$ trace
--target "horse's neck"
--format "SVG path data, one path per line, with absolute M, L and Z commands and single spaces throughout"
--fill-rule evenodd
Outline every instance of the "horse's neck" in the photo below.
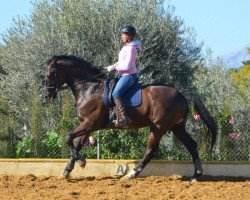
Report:
M 71 88 L 73 93 L 75 97 L 76 103 L 79 104 L 84 101 L 86 101 L 95 98 L 102 98 L 103 95 L 104 83 L 100 82 L 87 82 L 85 83 L 76 85 Z
M 103 90 L 102 87 L 104 87 L 103 81 L 104 83 L 105 81 L 105 77 L 97 77 L 98 74 L 92 73 L 94 72 L 84 71 L 86 72 L 78 71 L 73 71 L 75 72 L 69 71 L 69 75 L 68 73 L 64 80 L 65 80 L 66 83 L 71 89 L 75 98 L 77 104 L 83 100 L 84 99 L 89 99 L 89 96 L 93 95 L 97 96 L 97 95 L 101 96 L 103 93 L 101 94 L 100 90 L 104 91 Z

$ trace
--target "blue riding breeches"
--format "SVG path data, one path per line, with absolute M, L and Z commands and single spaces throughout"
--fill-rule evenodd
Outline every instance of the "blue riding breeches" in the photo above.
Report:
M 119 79 L 116 85 L 112 94 L 113 99 L 115 99 L 121 96 L 126 92 L 128 88 L 132 86 L 137 80 L 138 78 L 137 79 L 137 74 L 130 74 L 132 75 L 127 75 L 119 77 Z

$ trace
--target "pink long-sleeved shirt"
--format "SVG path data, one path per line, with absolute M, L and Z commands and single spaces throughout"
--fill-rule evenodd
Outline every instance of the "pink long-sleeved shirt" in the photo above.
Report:
M 142 50 L 141 49 L 141 42 L 138 40 L 133 40 L 133 41 L 123 46 L 120 52 L 119 53 L 119 58 L 117 64 L 115 64 L 114 68 L 118 71 L 119 75 L 123 75 L 121 76 L 133 74 L 137 73 L 136 64 L 136 60 L 138 55 L 138 51 Z

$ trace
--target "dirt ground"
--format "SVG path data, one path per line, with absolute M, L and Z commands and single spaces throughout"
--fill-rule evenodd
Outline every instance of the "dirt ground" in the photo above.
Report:
M 46 199 L 58 199 L 62 200 L 71 199 L 98 200 L 100 199 L 111 200 L 115 199 L 120 200 L 127 200 L 131 199 L 136 200 L 148 200 L 152 199 L 157 200 L 164 199 L 186 199 L 190 200 L 194 199 L 209 200 L 250 200 L 250 178 L 215 177 L 203 176 L 197 183 L 190 183 L 188 178 L 177 176 L 152 176 L 144 178 L 139 178 L 129 181 L 124 181 L 117 177 L 84 177 L 74 178 L 67 180 L 62 180 L 55 177 L 37 177 L 33 175 L 19 176 L 0 175 L 0 200 L 15 199 L 35 200 Z

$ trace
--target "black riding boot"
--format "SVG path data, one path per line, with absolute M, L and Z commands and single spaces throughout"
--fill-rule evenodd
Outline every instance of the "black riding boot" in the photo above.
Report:
M 119 97 L 115 99 L 114 98 L 115 105 L 115 109 L 117 118 L 115 122 L 115 126 L 120 127 L 128 125 L 130 120 L 129 119 L 126 112 L 126 109 L 120 97 Z

